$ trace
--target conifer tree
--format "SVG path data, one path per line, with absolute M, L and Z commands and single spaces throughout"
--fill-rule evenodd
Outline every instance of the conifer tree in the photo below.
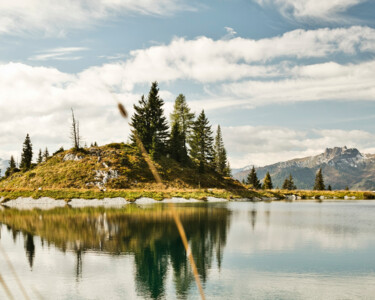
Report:
M 134 105 L 135 112 L 131 119 L 131 126 L 134 128 L 131 136 L 132 143 L 136 143 L 136 139 L 135 134 L 137 134 L 140 140 L 148 153 L 149 153 L 153 156 L 166 153 L 166 144 L 168 136 L 168 124 L 164 114 L 163 106 L 164 102 L 159 96 L 159 90 L 157 82 L 153 82 L 146 101 L 143 95 L 138 105 Z
M 42 150 L 40 148 L 39 150 L 37 162 L 39 165 L 43 160 Z
M 9 165 L 7 169 L 6 168 L 5 176 L 7 177 L 11 175 L 15 172 L 18 171 L 16 165 L 16 163 L 13 156 L 11 156 Z
M 273 186 L 271 177 L 269 172 L 267 172 L 265 177 L 263 181 L 263 189 L 273 189 Z
M 205 114 L 203 109 L 194 124 L 192 134 L 189 144 L 190 144 L 190 154 L 192 158 L 197 164 L 199 166 L 199 170 L 202 174 L 205 170 L 205 166 L 212 164 L 213 156 L 213 140 L 211 127 L 208 120 Z
M 187 142 L 190 137 L 195 115 L 190 110 L 186 102 L 186 98 L 183 94 L 179 94 L 175 101 L 173 112 L 170 116 L 171 120 L 171 125 L 172 129 L 175 124 L 178 124 L 181 133 L 183 148 L 183 155 L 187 156 Z
M 214 154 L 214 159 L 213 157 L 215 169 L 218 173 L 223 175 L 224 176 L 229 176 L 228 169 L 227 165 L 228 165 L 226 150 L 224 146 L 220 125 L 218 125 L 217 132 L 216 137 L 215 135 Z
M 328 191 L 332 191 L 332 189 L 331 185 L 328 185 L 327 189 Z
M 31 140 L 29 136 L 29 134 L 27 134 L 23 146 L 21 157 L 20 167 L 22 171 L 27 171 L 31 169 L 32 163 L 32 158 L 33 154 Z
M 48 149 L 46 146 L 44 153 L 43 154 L 43 158 L 45 162 L 49 157 L 50 156 L 49 153 Z
M 294 190 L 297 189 L 296 184 L 295 186 L 294 181 L 292 175 L 290 174 L 288 178 L 285 179 L 283 184 L 282 189 L 290 190 Z
M 315 182 L 314 186 L 314 190 L 325 190 L 325 186 L 323 177 L 322 173 L 322 169 L 320 168 L 316 174 Z
M 187 157 L 185 150 L 183 143 L 184 143 L 184 139 L 183 134 L 180 129 L 180 127 L 178 123 L 174 123 L 172 126 L 171 134 L 169 144 L 169 152 L 172 158 L 179 162 L 182 162 L 186 160 L 186 155 Z
M 247 177 L 246 183 L 250 185 L 255 189 L 259 189 L 261 188 L 261 184 L 257 176 L 254 165 Z
M 223 175 L 227 177 L 231 177 L 232 175 L 231 169 L 229 161 L 227 161 L 227 163 L 223 173 Z

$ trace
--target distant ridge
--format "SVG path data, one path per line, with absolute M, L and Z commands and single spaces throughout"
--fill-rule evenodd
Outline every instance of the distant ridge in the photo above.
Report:
M 281 187 L 285 178 L 291 174 L 293 175 L 294 181 L 299 189 L 312 189 L 314 184 L 315 174 L 319 168 L 322 168 L 323 174 L 325 180 L 326 186 L 331 185 L 333 189 L 344 189 L 347 185 L 350 189 L 357 190 L 375 190 L 375 154 L 362 154 L 357 148 L 348 148 L 345 146 L 341 147 L 327 148 L 324 152 L 319 155 L 295 159 L 262 167 L 256 168 L 259 179 L 263 179 L 267 171 L 270 172 L 275 187 Z M 233 171 L 233 177 L 241 181 L 247 177 L 249 170 L 242 170 L 238 172 Z

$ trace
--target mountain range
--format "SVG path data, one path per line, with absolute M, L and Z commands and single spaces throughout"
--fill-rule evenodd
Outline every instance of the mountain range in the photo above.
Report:
M 348 187 L 353 190 L 375 190 L 375 154 L 362 154 L 357 148 L 348 148 L 345 146 L 343 147 L 327 148 L 324 152 L 318 155 L 303 158 L 299 158 L 262 167 L 256 168 L 257 174 L 259 179 L 263 179 L 266 173 L 270 172 L 274 187 L 281 187 L 286 177 L 292 175 L 297 188 L 302 189 L 312 189 L 314 184 L 316 171 L 321 168 L 326 186 L 331 185 L 332 189 L 344 189 Z M 241 181 L 246 178 L 252 168 L 248 166 L 241 169 L 232 170 L 233 177 Z

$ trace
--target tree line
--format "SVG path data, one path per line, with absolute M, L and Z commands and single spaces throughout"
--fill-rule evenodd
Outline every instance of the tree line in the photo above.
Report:
M 230 176 L 230 166 L 227 157 L 227 153 L 224 144 L 220 124 L 217 128 L 215 138 L 212 128 L 203 109 L 197 117 L 197 119 L 189 107 L 183 94 L 178 95 L 174 104 L 173 111 L 170 116 L 170 123 L 164 115 L 164 103 L 159 94 L 158 82 L 153 82 L 147 97 L 143 96 L 134 107 L 135 112 L 131 118 L 131 122 L 132 130 L 130 138 L 135 146 L 137 136 L 150 156 L 154 159 L 158 159 L 162 156 L 167 156 L 172 158 L 183 165 L 192 164 L 197 166 L 199 172 L 204 173 L 209 169 L 214 170 L 223 176 Z M 33 147 L 28 133 L 24 142 L 19 167 L 11 155 L 9 166 L 5 173 L 6 178 L 16 172 L 31 170 L 36 165 L 33 161 Z M 77 151 L 83 150 L 81 145 L 82 141 L 79 129 L 79 122 L 75 117 L 73 109 L 72 110 L 71 138 L 73 149 Z M 50 157 L 47 147 L 44 152 L 40 149 L 36 160 L 37 164 L 44 162 Z M 61 147 L 55 154 L 65 150 Z M 90 146 L 97 146 L 96 142 Z
M 248 184 L 251 188 L 256 189 L 273 189 L 273 185 L 271 176 L 269 172 L 267 172 L 263 180 L 263 185 L 258 178 L 254 165 L 247 177 L 243 182 L 244 184 Z M 321 167 L 316 174 L 315 181 L 313 189 L 316 190 L 326 190 Z M 287 190 L 296 190 L 297 186 L 295 185 L 294 180 L 291 173 L 283 182 L 282 189 Z M 331 185 L 328 185 L 327 190 L 332 190 Z
M 213 131 L 203 109 L 197 118 L 189 107 L 183 94 L 178 95 L 174 104 L 173 111 L 170 116 L 170 124 L 164 114 L 164 103 L 159 94 L 158 82 L 153 82 L 147 97 L 143 96 L 134 107 L 135 112 L 131 118 L 131 122 L 132 130 L 130 139 L 134 145 L 138 137 L 145 149 L 154 160 L 162 156 L 168 156 L 182 164 L 187 164 L 194 163 L 198 168 L 199 172 L 204 173 L 208 169 L 212 169 L 224 176 L 230 176 L 230 168 L 220 126 L 219 124 L 214 138 Z

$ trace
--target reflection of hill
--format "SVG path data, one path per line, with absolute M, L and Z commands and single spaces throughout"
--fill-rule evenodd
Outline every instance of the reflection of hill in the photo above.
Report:
M 152 298 L 157 299 L 163 296 L 165 279 L 170 264 L 173 271 L 175 288 L 178 296 L 183 298 L 194 281 L 184 249 L 170 211 L 166 205 L 158 205 L 142 209 L 132 204 L 121 209 L 88 208 L 80 209 L 59 208 L 48 211 L 33 210 L 29 211 L 20 211 L 13 209 L 7 209 L 0 212 L 0 222 L 6 224 L 15 236 L 19 231 L 26 235 L 25 242 L 26 253 L 31 265 L 35 254 L 33 239 L 33 235 L 39 235 L 43 241 L 54 245 L 63 251 L 70 250 L 77 252 L 77 276 L 81 275 L 82 263 L 81 257 L 86 250 L 104 252 L 112 255 L 127 254 L 134 254 L 135 262 L 137 287 L 140 293 Z M 230 211 L 224 207 L 216 207 L 201 205 L 190 206 L 186 205 L 177 208 L 191 246 L 192 252 L 197 264 L 198 271 L 203 281 L 207 280 L 207 272 L 216 256 L 217 262 L 220 267 L 226 239 L 226 235 L 230 220 Z

